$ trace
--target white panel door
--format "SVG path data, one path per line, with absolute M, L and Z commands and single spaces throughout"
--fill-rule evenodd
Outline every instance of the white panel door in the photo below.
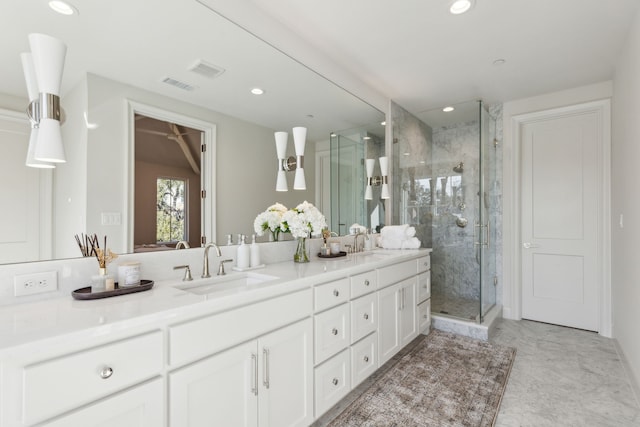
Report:
M 44 236 L 40 236 L 44 225 L 45 232 L 50 230 L 51 214 L 51 206 L 41 206 L 41 180 L 43 184 L 52 172 L 48 170 L 26 167 L 25 162 L 30 132 L 28 121 L 6 116 L 0 111 L 0 144 L 1 148 L 0 163 L 0 192 L 2 196 L 3 215 L 4 221 L 0 223 L 0 264 L 15 262 L 32 261 L 51 258 L 50 241 Z
M 567 112 L 522 125 L 522 318 L 590 330 L 598 330 L 598 292 L 600 287 L 597 255 L 599 198 L 599 172 L 598 153 L 602 143 L 599 116 L 596 112 Z

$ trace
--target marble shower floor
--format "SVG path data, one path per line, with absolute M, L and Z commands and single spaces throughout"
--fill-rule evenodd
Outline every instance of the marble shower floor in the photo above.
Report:
M 640 405 L 636 400 L 613 341 L 595 333 L 530 321 L 513 321 L 500 319 L 490 334 L 490 342 L 517 348 L 516 357 L 495 426 L 500 427 L 549 426 L 575 426 L 611 427 L 640 426 Z
M 500 427 L 583 427 L 625 427 L 640 426 L 640 405 L 636 400 L 613 341 L 590 332 L 529 321 L 515 321 L 499 319 L 489 337 L 491 342 L 517 348 L 517 353 L 495 426 Z M 372 379 L 367 380 L 312 426 L 317 427 L 325 426 L 369 386 L 382 372 L 377 372 Z M 407 352 L 406 348 L 396 358 Z
M 477 300 L 468 299 L 460 297 L 455 297 L 432 292 L 431 299 L 431 310 L 432 314 L 439 315 L 439 314 L 476 322 L 478 317 L 479 304 Z

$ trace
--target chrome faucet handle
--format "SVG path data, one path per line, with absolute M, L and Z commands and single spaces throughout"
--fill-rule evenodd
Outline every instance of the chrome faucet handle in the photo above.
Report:
M 173 269 L 176 270 L 181 269 L 185 269 L 185 273 L 183 279 L 181 280 L 185 281 L 189 281 L 193 280 L 189 265 L 181 265 L 179 266 L 174 266 Z
M 344 245 L 346 249 L 347 254 L 348 253 L 352 253 L 352 245 L 347 244 Z
M 226 275 L 226 273 L 224 269 L 224 263 L 231 262 L 234 260 L 232 259 L 224 259 L 226 260 L 221 260 L 219 264 L 219 268 L 217 274 L 218 275 Z

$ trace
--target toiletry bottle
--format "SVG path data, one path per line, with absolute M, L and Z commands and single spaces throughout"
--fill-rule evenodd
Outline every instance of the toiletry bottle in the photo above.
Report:
M 367 251 L 372 250 L 373 244 L 372 246 L 372 242 L 373 236 L 369 231 L 368 228 L 365 232 L 364 241 L 364 250 Z
M 233 241 L 232 234 L 228 234 L 227 237 L 227 245 L 229 246 L 233 245 Z
M 256 242 L 256 236 L 254 233 L 252 236 L 252 242 L 250 246 L 250 267 L 256 267 L 260 265 L 261 264 L 260 253 L 260 248 Z
M 237 249 L 237 258 L 236 256 L 237 267 L 241 269 L 247 269 L 250 265 L 250 250 L 249 246 L 245 242 L 244 235 L 241 235 L 239 239 L 240 243 Z

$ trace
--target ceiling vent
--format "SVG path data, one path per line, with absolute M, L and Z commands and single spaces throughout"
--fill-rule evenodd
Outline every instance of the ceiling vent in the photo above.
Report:
M 196 87 L 187 83 L 168 77 L 167 77 L 162 80 L 162 82 L 176 87 L 186 91 L 192 91 L 196 89 Z
M 207 62 L 200 59 L 198 59 L 192 66 L 187 69 L 190 71 L 199 74 L 210 79 L 215 78 L 224 73 L 225 69 L 223 68 Z

